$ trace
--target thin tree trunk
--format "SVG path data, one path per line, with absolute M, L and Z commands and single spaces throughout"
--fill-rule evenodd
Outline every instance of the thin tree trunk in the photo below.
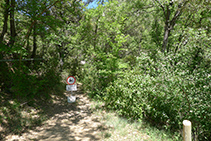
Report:
M 0 44 L 2 44 L 4 39 L 4 36 L 7 31 L 7 26 L 8 28 L 7 24 L 9 12 L 9 0 L 5 0 L 5 4 L 4 15 L 4 19 L 3 28 L 2 32 L 0 36 Z
M 168 51 L 167 47 L 168 49 L 167 45 L 168 47 L 168 40 L 170 33 L 170 29 L 169 31 L 168 27 L 165 27 L 164 35 L 162 47 L 162 52 L 165 52 L 166 48 Z
M 36 38 L 36 20 L 33 26 L 33 51 L 31 57 L 31 58 L 35 58 L 36 54 L 37 47 Z
M 28 54 L 27 56 L 29 56 L 30 52 L 30 48 L 29 44 L 30 44 L 29 40 L 29 36 L 26 40 L 27 44 L 26 46 L 26 50 Z
M 15 41 L 16 31 L 14 17 L 14 12 L 15 4 L 15 0 L 11 0 L 11 4 L 10 15 L 10 33 L 11 35 L 10 40 L 8 44 L 10 47 L 14 45 Z
M 164 52 L 165 52 L 165 50 L 167 49 L 169 34 L 170 36 L 170 29 L 171 31 L 170 26 L 171 26 L 170 23 L 170 15 L 171 13 L 170 12 L 169 5 L 166 6 L 165 23 L 164 34 L 162 47 L 161 51 Z
M 95 29 L 94 34 L 95 32 L 94 37 L 94 50 L 96 50 L 97 39 L 98 27 L 98 21 L 100 17 L 98 17 L 96 22 Z

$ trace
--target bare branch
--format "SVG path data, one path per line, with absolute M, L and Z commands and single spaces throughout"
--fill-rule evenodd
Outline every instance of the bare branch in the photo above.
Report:
M 153 0 L 155 1 L 159 4 L 163 11 L 165 16 L 166 16 L 165 8 L 164 7 L 160 2 L 159 0 Z
M 170 22 L 171 24 L 171 30 L 173 28 L 176 22 L 176 21 L 180 16 L 185 6 L 188 2 L 189 1 L 185 0 L 183 2 L 178 5 L 178 7 L 177 11 L 176 11 L 174 16 Z

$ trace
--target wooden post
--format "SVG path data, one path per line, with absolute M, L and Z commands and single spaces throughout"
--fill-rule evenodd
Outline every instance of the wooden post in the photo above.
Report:
M 183 123 L 183 141 L 191 141 L 191 122 L 187 120 L 184 120 Z

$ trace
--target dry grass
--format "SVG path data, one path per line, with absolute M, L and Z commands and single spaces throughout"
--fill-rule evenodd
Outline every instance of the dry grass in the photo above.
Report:
M 128 141 L 169 141 L 178 140 L 180 139 L 176 139 L 176 137 L 173 138 L 170 134 L 163 131 L 160 131 L 157 129 L 148 125 L 149 124 L 144 123 L 141 121 L 137 121 L 131 122 L 124 118 L 118 116 L 113 112 L 109 112 L 104 110 L 102 102 L 92 102 L 92 106 L 91 107 L 94 112 L 95 115 L 97 116 L 107 129 L 108 130 L 102 130 L 100 134 L 101 137 L 103 141 L 123 141 L 121 140 Z

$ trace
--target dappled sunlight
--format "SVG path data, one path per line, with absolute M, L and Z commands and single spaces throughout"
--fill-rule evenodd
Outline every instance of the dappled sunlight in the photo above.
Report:
M 75 94 L 77 98 L 76 102 L 71 104 L 67 102 L 67 97 L 70 93 L 65 91 L 64 95 L 60 96 L 61 97 L 56 96 L 52 96 L 53 99 L 51 103 L 47 103 L 39 106 L 43 108 L 43 113 L 46 115 L 47 119 L 42 125 L 35 128 L 24 133 L 20 136 L 15 135 L 10 135 L 5 138 L 8 140 L 12 139 L 25 140 L 50 140 L 48 141 L 65 140 L 99 140 L 100 138 L 99 131 L 100 133 L 101 128 L 98 127 L 102 126 L 100 122 L 92 113 L 90 109 L 90 105 L 89 100 L 86 95 L 80 92 L 73 93 Z

